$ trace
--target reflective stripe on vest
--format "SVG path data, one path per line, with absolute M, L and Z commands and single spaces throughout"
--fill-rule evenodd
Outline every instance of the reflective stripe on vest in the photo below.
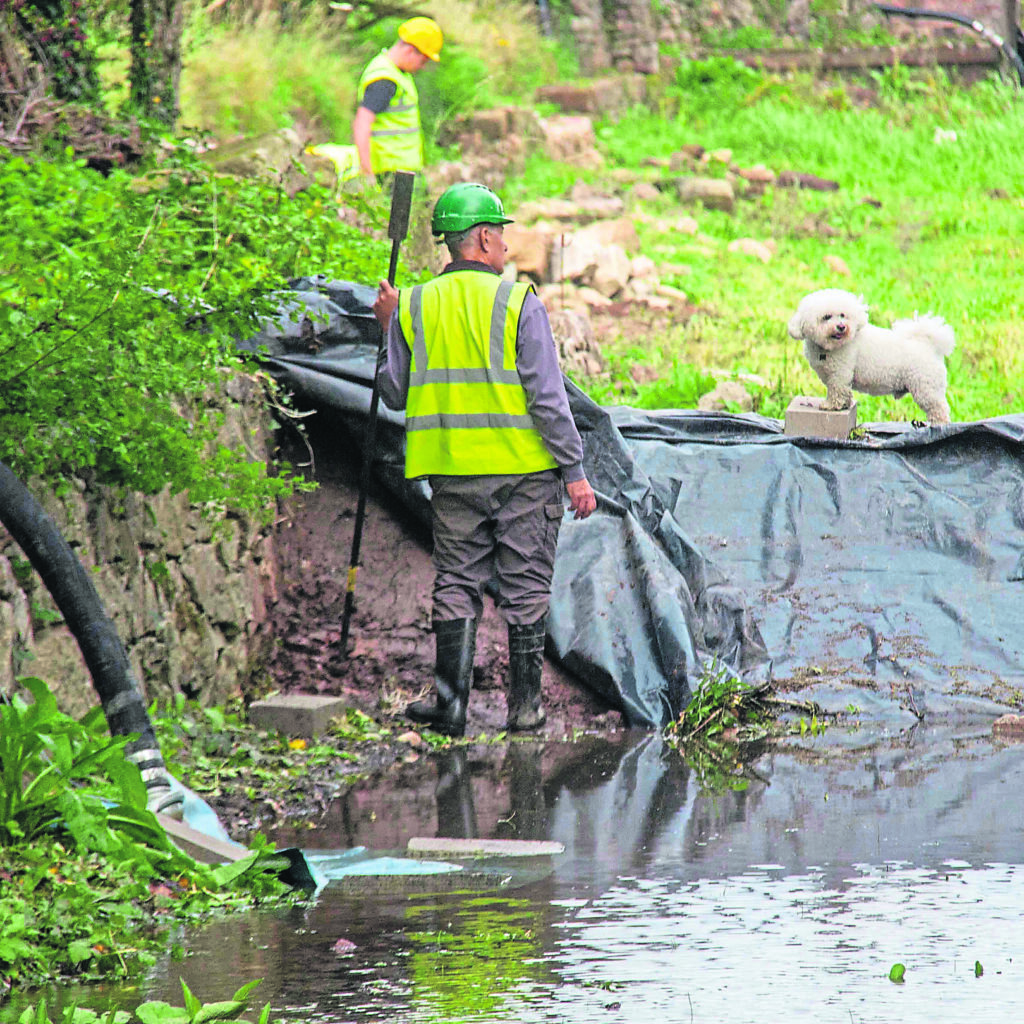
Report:
M 368 64 L 361 77 L 358 87 L 358 95 L 361 101 L 367 86 L 375 81 L 385 79 L 395 84 L 396 92 L 389 106 L 375 117 L 370 130 L 370 146 L 371 168 L 376 173 L 398 170 L 416 171 L 423 167 L 423 147 L 417 91 L 412 75 L 398 69 L 388 56 L 387 50 L 383 50 Z
M 406 476 L 520 474 L 555 468 L 557 464 L 547 450 L 528 410 L 527 397 L 515 365 L 518 324 L 523 303 L 532 286 L 510 283 L 489 272 L 455 271 L 400 293 L 399 312 L 401 328 L 412 352 L 406 414 Z

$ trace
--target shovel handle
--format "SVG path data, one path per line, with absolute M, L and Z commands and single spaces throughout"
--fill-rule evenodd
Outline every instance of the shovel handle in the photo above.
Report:
M 347 646 L 359 565 L 360 548 L 372 465 L 376 452 L 376 432 L 380 392 L 378 368 L 385 345 L 385 335 L 382 328 L 379 335 L 377 357 L 374 366 L 373 381 L 367 427 L 364 439 L 364 455 L 347 580 L 339 646 L 343 658 L 347 658 Z M 415 175 L 409 172 L 395 172 L 388 236 L 393 239 L 387 281 L 393 286 L 395 281 L 400 245 L 408 230 L 412 191 Z

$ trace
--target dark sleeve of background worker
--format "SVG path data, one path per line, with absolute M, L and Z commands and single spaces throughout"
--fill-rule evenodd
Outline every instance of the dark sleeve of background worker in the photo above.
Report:
M 547 448 L 558 465 L 570 499 L 570 507 L 576 519 L 587 518 L 596 508 L 596 498 L 584 474 L 582 441 L 571 415 L 557 358 L 557 352 L 546 311 L 537 296 L 530 292 L 524 303 L 517 338 L 517 367 L 535 425 Z M 381 398 L 390 409 L 404 409 L 408 389 L 411 354 L 397 317 L 392 315 L 397 306 L 398 292 L 386 281 L 381 281 L 374 311 L 385 330 L 387 343 L 381 353 L 378 369 Z
M 360 101 L 353 126 L 353 137 L 360 159 L 360 167 L 363 173 L 372 174 L 370 154 L 370 136 L 373 122 L 377 116 L 387 109 L 396 93 L 397 87 L 395 83 L 387 79 L 379 79 L 368 85 Z

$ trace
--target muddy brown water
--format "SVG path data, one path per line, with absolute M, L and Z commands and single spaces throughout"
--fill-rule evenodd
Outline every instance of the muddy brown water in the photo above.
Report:
M 280 846 L 299 842 L 307 851 L 366 849 L 402 854 L 409 836 L 435 835 L 559 840 L 566 852 L 543 862 L 498 865 L 502 878 L 465 892 L 354 895 L 338 884 L 329 885 L 308 905 L 221 921 L 174 938 L 189 951 L 184 961 L 165 959 L 123 1001 L 157 998 L 181 1005 L 180 977 L 205 1001 L 223 999 L 250 979 L 262 978 L 257 1001 L 272 1003 L 272 1019 L 325 1022 L 557 1021 L 850 1022 L 1020 1020 L 1024 1012 L 1024 745 L 1003 745 L 982 725 L 958 729 L 922 728 L 891 735 L 831 732 L 763 753 L 753 766 L 761 777 L 742 792 L 707 793 L 686 763 L 651 734 L 509 747 L 471 747 L 404 766 L 349 793 L 315 832 L 278 835 Z M 888 979 L 896 962 L 907 968 L 902 985 Z

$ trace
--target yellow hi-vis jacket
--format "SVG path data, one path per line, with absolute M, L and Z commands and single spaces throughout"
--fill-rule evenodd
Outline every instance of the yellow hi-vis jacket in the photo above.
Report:
M 406 409 L 406 477 L 524 474 L 556 468 L 557 464 L 548 451 L 528 410 L 527 396 L 516 368 L 516 338 L 522 305 L 532 285 L 512 283 L 486 271 L 468 269 L 446 273 L 425 284 L 400 290 L 398 311 L 400 327 L 412 353 Z
M 395 83 L 397 91 L 387 109 L 376 116 L 371 127 L 370 140 L 371 169 L 376 174 L 395 170 L 416 171 L 424 167 L 423 144 L 417 90 L 412 75 L 397 68 L 384 49 L 368 64 L 359 81 L 357 93 L 361 101 L 368 84 L 384 78 Z

